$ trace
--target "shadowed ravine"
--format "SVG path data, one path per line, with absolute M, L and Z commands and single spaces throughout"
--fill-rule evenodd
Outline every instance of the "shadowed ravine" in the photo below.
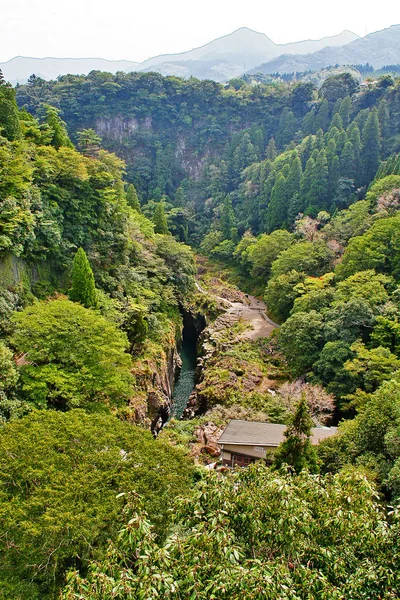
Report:
M 196 347 L 196 340 L 191 336 L 184 335 L 180 354 L 182 361 L 182 368 L 178 379 L 175 385 L 172 400 L 173 398 L 171 413 L 171 417 L 180 419 L 195 385 L 195 372 L 197 356 Z

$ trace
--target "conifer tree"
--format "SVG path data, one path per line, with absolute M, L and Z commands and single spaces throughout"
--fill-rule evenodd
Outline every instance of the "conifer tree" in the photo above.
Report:
M 236 220 L 232 203 L 230 196 L 226 196 L 223 203 L 221 212 L 220 223 L 220 228 L 224 236 L 224 239 L 230 239 L 235 232 L 236 224 Z
M 282 112 L 281 117 L 279 122 L 278 131 L 276 137 L 276 142 L 279 148 L 283 149 L 293 138 L 296 131 L 297 121 L 294 113 L 286 107 Z
M 132 208 L 138 212 L 140 212 L 140 208 L 141 209 L 139 200 L 135 186 L 133 184 L 129 184 L 127 188 L 126 195 L 128 205 Z
M 85 252 L 82 248 L 79 248 L 75 255 L 72 266 L 71 275 L 71 288 L 68 294 L 71 301 L 78 302 L 87 308 L 97 308 L 98 303 L 93 272 Z
M 323 148 L 318 154 L 315 164 L 310 193 L 310 198 L 317 207 L 325 209 L 328 195 L 328 173 L 329 175 L 326 153 Z
M 339 115 L 341 116 L 343 124 L 344 127 L 347 128 L 350 122 L 350 116 L 352 108 L 352 103 L 351 98 L 350 96 L 346 96 L 342 101 L 340 106 Z
M 354 149 L 352 142 L 350 140 L 346 142 L 341 155 L 341 166 L 340 168 L 342 176 L 354 180 L 356 175 L 356 163 Z
M 315 123 L 315 130 L 322 129 L 325 131 L 329 128 L 329 103 L 325 98 L 321 103 L 320 107 L 316 116 Z
M 330 161 L 327 161 L 328 167 L 328 194 L 331 199 L 335 193 L 337 185 L 340 175 L 340 162 L 338 156 L 335 155 Z
M 313 137 L 314 136 L 310 135 L 304 140 L 306 141 L 302 144 L 301 151 L 300 155 L 302 164 L 302 169 L 304 170 L 306 166 L 308 160 L 311 156 L 313 149 Z
M 353 147 L 354 154 L 355 174 L 355 181 L 356 185 L 360 185 L 361 159 L 361 136 L 359 128 L 356 122 L 353 121 L 350 125 L 347 131 L 348 139 L 352 143 Z
M 268 232 L 271 232 L 281 227 L 286 220 L 288 208 L 287 181 L 282 172 L 278 173 L 271 195 L 270 202 L 267 209 L 266 220 L 266 227 Z
M 61 147 L 73 147 L 72 143 L 69 139 L 65 122 L 60 118 L 59 114 L 59 110 L 54 107 L 49 105 L 45 105 L 46 113 L 46 121 L 50 128 L 52 133 L 51 145 L 58 149 Z
M 287 193 L 289 198 L 293 197 L 294 195 L 299 193 L 300 191 L 302 172 L 302 167 L 300 159 L 297 152 L 295 152 L 290 166 L 290 170 L 287 179 Z
M 324 148 L 325 144 L 324 133 L 321 127 L 317 132 L 314 142 L 314 149 L 320 150 Z
M 164 204 L 161 200 L 160 202 L 158 202 L 154 213 L 153 222 L 155 226 L 155 233 L 166 235 L 169 234 L 169 230 L 168 226 L 167 219 L 165 212 Z
M 336 151 L 338 155 L 339 156 L 340 156 L 343 150 L 345 145 L 348 140 L 346 132 L 343 129 L 335 139 L 336 147 Z
M 15 97 L 15 91 L 10 85 L 6 83 L 3 77 L 0 81 L 0 129 L 3 129 L 3 134 L 9 141 L 15 141 L 21 137 L 21 128 L 18 108 Z
M 370 113 L 366 121 L 362 131 L 362 150 L 361 154 L 363 173 L 363 183 L 366 184 L 370 182 L 374 177 L 379 166 L 381 151 L 381 138 L 378 115 L 378 111 L 374 108 Z
M 339 113 L 336 113 L 333 117 L 331 123 L 330 128 L 335 127 L 340 131 L 343 130 L 343 122 L 341 117 Z
M 313 157 L 311 156 L 308 160 L 302 176 L 300 193 L 303 200 L 303 209 L 305 209 L 308 203 L 309 197 L 309 193 L 310 191 L 315 170 L 315 162 Z
M 266 158 L 272 161 L 277 157 L 277 150 L 275 140 L 273 137 L 270 140 L 265 153 Z
M 387 145 L 387 141 L 389 136 L 389 125 L 390 117 L 388 105 L 387 101 L 384 99 L 382 99 L 378 107 L 378 116 L 382 141 L 382 148 L 383 154 L 386 154 L 388 143 Z
M 303 133 L 306 135 L 310 135 L 314 134 L 316 130 L 315 126 L 316 118 L 315 112 L 311 109 L 305 116 L 303 120 L 302 127 Z
M 316 451 L 312 445 L 310 440 L 313 423 L 305 394 L 303 394 L 297 405 L 296 409 L 290 420 L 287 428 L 284 434 L 285 439 L 280 445 L 275 453 L 274 462 L 275 467 L 279 468 L 284 464 L 291 466 L 297 474 L 306 467 L 312 472 L 318 472 L 318 467 Z

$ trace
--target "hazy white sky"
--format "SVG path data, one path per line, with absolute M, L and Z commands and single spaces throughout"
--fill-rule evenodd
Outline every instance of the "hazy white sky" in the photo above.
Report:
M 303 0 L 202 0 L 106 0 L 0 0 L 0 63 L 18 55 L 40 57 L 50 56 L 63 57 L 99 57 L 113 59 L 125 59 L 141 61 L 152 56 L 163 53 L 181 52 L 201 45 L 243 26 L 265 33 L 276 43 L 282 43 L 336 34 L 345 29 L 349 29 L 361 36 L 400 22 L 400 2 L 396 0 Z

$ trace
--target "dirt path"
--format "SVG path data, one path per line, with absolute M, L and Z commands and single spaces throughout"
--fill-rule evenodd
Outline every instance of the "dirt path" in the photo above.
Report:
M 236 301 L 233 302 L 225 298 L 211 294 L 202 288 L 200 284 L 196 282 L 197 289 L 201 292 L 213 296 L 222 302 L 227 306 L 227 315 L 234 315 L 249 323 L 252 327 L 240 335 L 240 338 L 253 340 L 269 336 L 275 328 L 280 326 L 274 322 L 268 317 L 266 312 L 267 308 L 264 302 L 250 295 L 245 296 L 247 303 Z

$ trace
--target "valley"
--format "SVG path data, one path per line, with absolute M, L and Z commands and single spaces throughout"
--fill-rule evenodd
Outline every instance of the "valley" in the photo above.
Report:
M 400 475 L 400 78 L 385 72 L 363 77 L 360 70 L 334 70 L 319 80 L 233 78 L 227 83 L 163 75 L 154 72 L 66 74 L 48 82 L 38 76 L 15 88 L 0 74 L 0 600 L 145 600 L 161 598 L 235 600 L 393 599 L 400 596 L 399 510 Z M 219 437 L 230 422 L 282 433 L 265 461 L 220 464 Z M 331 425 L 339 426 L 327 436 L 313 436 Z M 257 439 L 253 447 L 269 447 L 269 440 Z

